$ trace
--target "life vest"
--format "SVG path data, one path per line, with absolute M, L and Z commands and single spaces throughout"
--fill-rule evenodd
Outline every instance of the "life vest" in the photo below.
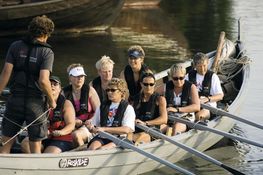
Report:
M 115 116 L 114 117 L 113 123 L 111 127 L 117 127 L 122 126 L 122 122 L 124 114 L 128 105 L 128 102 L 124 100 L 122 100 L 119 105 Z M 111 101 L 108 100 L 108 101 L 103 102 L 100 107 L 100 124 L 102 127 L 106 127 L 107 125 L 108 118 L 110 105 L 111 105 Z
M 76 107 L 72 93 L 72 85 L 67 86 L 63 88 L 64 93 L 66 98 L 67 99 L 71 101 L 74 107 L 75 111 L 76 117 L 81 115 L 84 114 L 88 113 L 88 96 L 90 87 L 88 85 L 84 84 L 83 85 L 81 88 L 80 101 L 80 110 L 78 111 L 77 112 Z
M 166 98 L 167 103 L 167 107 L 182 107 L 186 106 L 190 104 L 191 96 L 190 97 L 192 83 L 188 82 L 190 81 L 185 80 L 185 82 L 183 86 L 182 94 L 181 99 L 181 104 L 178 106 L 175 105 L 174 100 L 174 85 L 172 81 L 168 81 L 166 84 L 165 98 Z
M 52 131 L 56 130 L 60 130 L 64 128 L 66 125 L 64 118 L 63 113 L 64 104 L 66 99 L 63 95 L 60 94 L 57 101 L 57 107 L 53 110 L 50 112 L 49 117 L 49 124 L 50 122 L 49 128 L 49 130 L 52 134 Z M 50 135 L 49 139 L 56 140 L 60 140 L 65 141 L 72 142 L 73 140 L 71 133 L 68 133 L 70 134 L 59 136 L 55 136 L 57 137 Z
M 143 64 L 139 72 L 139 80 L 136 82 L 135 82 L 133 73 L 132 69 L 130 65 L 127 65 L 124 70 L 124 72 L 125 80 L 126 80 L 129 91 L 129 96 L 130 94 L 131 99 L 137 94 L 139 93 L 141 89 L 140 80 L 140 79 L 144 73 L 148 70 L 149 70 L 148 66 L 147 66 L 144 64 Z
M 10 83 L 11 90 L 12 90 L 12 86 L 16 86 L 23 87 L 24 89 L 24 96 L 34 96 L 35 98 L 36 93 L 40 95 L 42 94 L 42 92 L 39 87 L 38 82 L 40 69 L 41 69 L 40 65 L 36 64 L 38 59 L 34 60 L 35 62 L 30 61 L 33 49 L 36 50 L 44 48 L 51 48 L 51 46 L 47 43 L 41 42 L 35 39 L 30 39 L 32 38 L 28 37 L 21 40 L 27 47 L 29 49 L 24 49 L 19 51 L 22 52 L 26 52 L 26 58 L 22 57 L 19 58 L 24 58 L 24 64 L 18 64 L 16 60 L 15 59 L 13 70 L 13 72 Z
M 214 72 L 213 72 L 209 70 L 205 73 L 204 79 L 202 83 L 202 89 L 199 93 L 199 96 L 206 96 L 206 97 L 210 95 L 210 91 L 211 87 L 212 77 Z M 196 85 L 197 85 L 196 78 L 197 71 L 195 70 L 191 70 L 188 75 L 189 79 L 189 81 Z
M 50 131 L 59 130 L 65 127 L 65 123 L 63 115 L 63 109 L 66 98 L 62 95 L 60 94 L 57 101 L 57 105 L 56 108 L 51 111 L 49 115 L 49 120 L 50 124 L 49 129 Z
M 134 101 L 133 106 L 135 110 L 136 114 L 136 118 L 142 120 L 140 121 L 145 121 L 152 120 L 156 118 L 160 115 L 159 112 L 159 106 L 156 104 L 160 96 L 157 92 L 154 92 L 151 96 L 148 102 L 142 102 L 143 94 L 144 93 L 138 94 L 134 97 Z
M 107 101 L 107 94 L 105 90 L 101 87 L 101 79 L 99 76 L 97 77 L 92 81 L 92 85 L 96 91 L 99 97 L 101 102 L 105 101 L 106 99 Z

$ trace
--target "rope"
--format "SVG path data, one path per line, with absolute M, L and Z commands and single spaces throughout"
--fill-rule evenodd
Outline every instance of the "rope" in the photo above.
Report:
M 227 59 L 220 62 L 219 71 L 222 74 L 227 76 L 227 80 L 231 80 L 234 77 L 244 69 L 245 65 L 249 64 L 252 61 L 247 56 L 243 56 L 243 57 L 237 59 L 231 58 L 233 59 Z M 241 65 L 241 69 L 240 67 Z
M 49 109 L 44 112 L 44 113 L 39 116 L 29 124 L 26 126 L 21 128 L 19 132 L 18 132 L 12 137 L 5 142 L 1 142 L 0 145 L 1 146 L 3 146 L 9 142 L 13 139 L 18 135 L 21 133 L 34 123 L 42 117 L 52 109 L 50 107 Z

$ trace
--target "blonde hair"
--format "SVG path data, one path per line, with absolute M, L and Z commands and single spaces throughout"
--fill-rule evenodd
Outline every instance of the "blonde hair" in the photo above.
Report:
M 72 63 L 74 64 L 70 64 L 67 68 L 67 72 L 69 75 L 70 70 L 76 67 L 80 67 L 84 68 L 82 64 L 78 63 Z
M 95 66 L 97 70 L 101 70 L 109 66 L 109 65 L 113 65 L 111 66 L 113 67 L 115 63 L 113 62 L 115 61 L 111 60 L 109 56 L 103 55 L 105 56 L 100 57 L 102 58 L 96 62 Z
M 186 74 L 186 70 L 185 66 L 181 65 L 183 64 L 177 63 L 179 64 L 173 64 L 170 69 L 169 74 L 171 76 L 176 72 L 180 72 L 184 74 L 185 75 Z
M 127 92 L 127 86 L 126 82 L 122 79 L 118 78 L 112 78 L 108 84 L 108 87 L 112 87 L 113 86 L 117 87 L 117 89 L 121 91 L 122 95 L 122 98 L 125 99 L 125 95 Z

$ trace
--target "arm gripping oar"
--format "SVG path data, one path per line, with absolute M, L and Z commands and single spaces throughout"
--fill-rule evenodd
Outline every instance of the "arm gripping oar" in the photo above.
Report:
M 169 142 L 191 153 L 191 154 L 195 154 L 197 156 L 202 158 L 219 166 L 232 173 L 232 174 L 239 175 L 244 175 L 243 173 L 226 165 L 225 165 L 221 162 L 201 152 L 186 145 L 176 141 L 165 135 L 144 125 L 140 124 L 136 124 L 136 128 L 137 127 L 154 136 L 158 138 L 160 138 Z
M 182 173 L 189 175 L 194 175 L 193 173 L 174 164 L 170 162 L 156 156 L 141 149 L 133 145 L 118 138 L 117 137 L 110 134 L 106 132 L 100 131 L 99 134 L 103 137 L 105 137 L 111 140 L 117 145 L 119 145 L 125 148 L 127 148 L 139 153 L 145 156 L 167 166 Z
M 234 140 L 238 140 L 255 146 L 263 148 L 263 144 L 247 139 L 243 137 L 238 136 L 222 131 L 212 128 L 196 123 L 193 123 L 189 121 L 182 119 L 178 117 L 169 115 L 169 119 L 171 119 L 171 120 L 186 124 L 187 125 L 191 128 L 197 129 L 200 130 L 205 130 L 221 135 Z
M 220 109 L 212 107 L 212 106 L 205 104 L 201 104 L 201 107 L 209 110 L 213 113 L 216 114 L 232 118 L 233 119 L 234 119 L 247 124 L 258 128 L 263 129 L 263 126 L 253 122 L 240 117 L 234 115 L 230 113 Z

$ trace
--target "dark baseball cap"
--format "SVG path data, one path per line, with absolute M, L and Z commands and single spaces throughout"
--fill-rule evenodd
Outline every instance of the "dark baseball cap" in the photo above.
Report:
M 50 76 L 49 80 L 52 81 L 56 82 L 61 84 L 61 81 L 59 77 L 55 76 Z
M 128 54 L 129 56 L 130 57 L 139 58 L 144 56 L 143 53 L 137 50 L 131 50 L 131 52 L 130 50 Z

